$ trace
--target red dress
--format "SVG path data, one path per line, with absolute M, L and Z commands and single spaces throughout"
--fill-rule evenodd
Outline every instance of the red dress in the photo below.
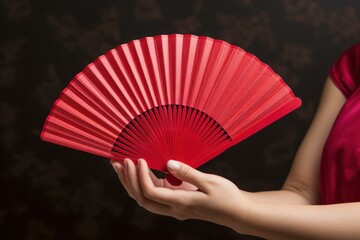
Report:
M 323 150 L 321 168 L 321 183 L 322 203 L 328 204 L 360 201 L 360 42 L 344 52 L 331 69 L 329 74 L 334 83 L 342 92 L 347 99 L 338 116 L 331 130 Z

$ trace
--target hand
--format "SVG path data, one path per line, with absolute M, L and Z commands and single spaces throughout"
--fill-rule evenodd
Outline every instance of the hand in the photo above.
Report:
M 169 172 L 177 178 L 183 181 L 183 184 L 179 186 L 173 186 L 163 179 L 158 179 L 150 170 L 145 160 L 139 159 L 137 167 L 130 159 L 125 159 L 123 165 L 117 162 L 112 162 L 113 167 L 117 173 L 120 180 L 130 197 L 136 200 L 140 206 L 154 213 L 173 217 L 180 220 L 193 219 L 205 220 L 230 227 L 236 224 L 236 228 L 239 229 L 240 220 L 246 218 L 249 201 L 235 185 L 228 180 L 219 176 L 203 173 L 185 164 L 176 161 L 170 160 L 167 165 Z

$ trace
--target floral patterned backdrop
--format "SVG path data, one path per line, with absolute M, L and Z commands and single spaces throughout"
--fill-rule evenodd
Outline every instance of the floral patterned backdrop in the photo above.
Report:
M 172 239 L 176 240 L 207 239 L 258 239 L 254 237 L 240 235 L 229 229 L 209 223 L 190 220 L 183 222 L 149 213 L 139 207 L 127 195 L 118 181 L 108 160 L 41 141 L 39 137 L 44 121 L 54 101 L 72 77 L 95 58 L 120 44 L 140 37 L 171 33 L 189 33 L 221 39 L 237 45 L 254 54 L 269 65 L 280 75 L 303 101 L 302 107 L 202 166 L 201 170 L 221 175 L 233 181 L 240 187 L 249 191 L 276 189 L 280 187 L 287 174 L 296 150 L 314 114 L 324 81 L 331 65 L 343 50 L 360 40 L 360 0 L 271 0 L 207 0 L 104 0 L 100 1 L 72 0 L 0 0 L 1 35 L 0 40 L 0 84 L 1 88 L 0 105 L 0 134 L 1 150 L 0 173 L 0 239 Z

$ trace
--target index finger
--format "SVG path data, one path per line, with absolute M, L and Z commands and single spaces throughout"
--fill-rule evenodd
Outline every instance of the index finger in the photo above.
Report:
M 139 181 L 145 197 L 163 204 L 172 206 L 175 205 L 186 205 L 190 203 L 198 200 L 206 194 L 199 191 L 176 189 L 177 190 L 161 187 L 155 186 L 149 174 L 149 169 L 145 160 L 139 160 Z

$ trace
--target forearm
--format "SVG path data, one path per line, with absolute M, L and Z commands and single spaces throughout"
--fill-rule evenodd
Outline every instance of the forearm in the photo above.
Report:
M 282 189 L 282 190 L 271 191 L 255 192 L 244 192 L 244 195 L 250 199 L 254 201 L 267 203 L 282 204 L 310 204 L 309 200 L 305 197 L 299 193 L 294 191 Z
M 360 203 L 350 203 L 331 205 L 301 205 L 275 204 L 259 202 L 252 202 L 249 208 L 247 215 L 238 221 L 247 223 L 244 225 L 235 225 L 230 227 L 241 233 L 259 236 L 268 239 L 325 239 L 329 240 L 334 239 L 360 239 Z

